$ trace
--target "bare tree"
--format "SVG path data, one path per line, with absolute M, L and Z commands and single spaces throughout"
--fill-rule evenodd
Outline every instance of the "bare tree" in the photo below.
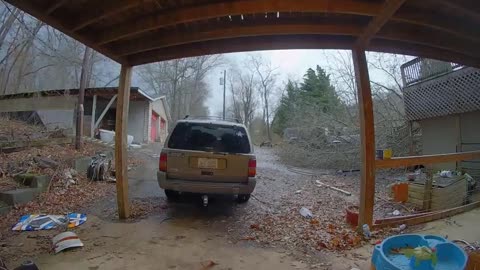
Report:
M 241 71 L 237 69 L 231 69 L 229 73 L 231 76 L 229 77 L 231 94 L 233 105 L 233 109 L 234 117 L 241 120 L 249 129 L 254 118 L 258 103 L 257 102 L 258 85 L 255 79 L 255 73 L 249 70 Z
M 166 61 L 147 65 L 140 68 L 138 74 L 144 83 L 158 95 L 165 95 L 170 105 L 172 119 L 176 121 L 184 115 L 192 113 L 206 113 L 208 110 L 204 103 L 209 93 L 204 80 L 209 71 L 213 69 L 221 63 L 222 55 L 211 55 Z
M 272 67 L 271 62 L 263 58 L 258 54 L 249 54 L 249 60 L 252 67 L 255 72 L 257 78 L 260 86 L 259 89 L 263 105 L 263 111 L 264 119 L 267 131 L 268 140 L 271 141 L 272 139 L 270 128 L 271 127 L 270 114 L 269 101 L 271 100 L 273 92 L 274 91 L 277 77 L 278 74 L 276 72 L 277 68 Z

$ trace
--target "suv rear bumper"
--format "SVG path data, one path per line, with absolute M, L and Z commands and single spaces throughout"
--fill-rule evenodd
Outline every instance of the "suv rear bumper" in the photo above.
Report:
M 214 194 L 251 194 L 256 186 L 256 178 L 249 178 L 248 183 L 233 183 L 205 182 L 197 181 L 174 179 L 166 179 L 166 173 L 157 170 L 157 178 L 160 188 L 165 189 L 173 190 L 181 192 L 201 193 Z

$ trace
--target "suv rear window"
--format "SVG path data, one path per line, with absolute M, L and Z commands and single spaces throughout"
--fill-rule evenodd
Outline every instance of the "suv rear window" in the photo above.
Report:
M 207 123 L 189 123 L 181 122 L 176 125 L 170 137 L 168 144 L 168 148 L 174 149 L 191 150 L 214 152 L 241 153 L 250 153 L 250 144 L 246 130 L 242 127 L 231 125 L 222 125 Z

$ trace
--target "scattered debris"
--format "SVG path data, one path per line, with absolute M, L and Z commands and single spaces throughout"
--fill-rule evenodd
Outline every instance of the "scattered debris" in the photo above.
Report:
M 326 184 L 321 182 L 318 180 L 316 180 L 317 187 L 326 187 L 331 189 L 342 193 L 348 196 L 351 196 L 352 195 L 351 192 L 346 191 L 336 187 L 329 185 Z
M 371 238 L 371 234 L 370 229 L 368 224 L 364 224 L 362 227 L 363 233 L 363 235 L 365 239 L 369 239 Z
M 87 170 L 87 178 L 96 181 L 105 181 L 109 178 L 112 165 L 112 159 L 105 154 L 103 153 L 97 153 L 92 159 L 92 161 L 90 165 Z
M 140 149 L 143 147 L 139 144 L 135 144 L 133 143 L 129 145 L 131 148 L 136 149 Z
M 25 215 L 21 217 L 19 222 L 11 228 L 14 231 L 27 231 L 48 230 L 59 227 L 71 228 L 76 227 L 86 222 L 87 218 L 85 214 L 74 213 L 70 213 L 66 215 Z
M 303 262 L 299 261 L 295 261 L 291 263 L 291 266 L 295 268 L 293 269 L 306 269 L 307 265 Z
M 313 217 L 313 216 L 312 212 L 308 209 L 304 207 L 302 207 L 299 212 L 300 212 L 301 215 L 306 218 L 310 218 L 309 219 Z
M 84 246 L 80 239 L 79 238 L 74 232 L 69 231 L 58 234 L 54 237 L 53 237 L 52 241 L 53 245 L 53 249 L 55 253 L 58 253 L 64 250 L 73 248 L 78 247 L 82 247 Z
M 458 240 L 452 240 L 452 242 L 456 243 L 460 243 L 464 245 L 465 245 L 465 248 L 463 248 L 467 251 L 473 251 L 480 250 L 480 244 L 477 242 L 476 242 L 472 244 L 466 241 L 461 239 L 456 239 Z
M 240 240 L 249 241 L 253 241 L 257 239 L 253 236 L 246 236 L 244 237 Z
M 455 175 L 454 174 L 452 171 L 446 170 L 444 170 L 439 173 L 440 177 L 447 178 L 451 178 Z
M 28 260 L 23 262 L 22 263 L 22 264 L 14 269 L 15 270 L 39 270 L 39 269 L 35 263 L 32 261 Z M 0 270 L 8 270 L 8 269 L 4 263 L 3 263 L 0 258 Z
M 37 164 L 40 168 L 44 169 L 49 168 L 56 168 L 60 165 L 59 164 L 58 162 L 46 157 L 34 157 L 33 159 Z
M 77 180 L 76 178 L 77 174 L 76 170 L 69 168 L 71 169 L 65 169 L 64 172 L 64 177 L 63 181 L 64 181 L 65 188 L 69 188 L 70 185 L 74 185 L 77 184 Z
M 210 260 L 206 262 L 202 262 L 201 264 L 202 266 L 201 270 L 207 270 L 212 268 L 216 265 L 217 265 L 219 264 L 211 260 Z

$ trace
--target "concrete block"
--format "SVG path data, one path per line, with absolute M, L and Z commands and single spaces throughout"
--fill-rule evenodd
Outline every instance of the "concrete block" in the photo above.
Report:
M 30 187 L 35 188 L 37 188 L 39 192 L 43 192 L 46 191 L 49 185 L 50 181 L 51 180 L 49 176 L 43 175 L 38 175 L 34 177 L 32 182 L 30 185 Z
M 16 181 L 21 184 L 25 186 L 31 186 L 31 185 L 34 180 L 34 178 L 38 175 L 34 174 L 19 174 L 14 177 L 15 181 Z
M 87 170 L 90 165 L 92 160 L 91 157 L 82 157 L 73 160 L 73 167 L 77 172 L 82 174 L 86 174 Z
M 20 174 L 15 176 L 15 180 L 23 185 L 28 186 L 32 188 L 38 188 L 40 192 L 44 192 L 47 189 L 50 182 L 50 178 L 49 177 L 45 175 L 27 174 Z
M 1 201 L 0 202 L 0 216 L 8 213 L 12 208 L 13 207 L 6 204 Z
M 39 191 L 35 188 L 26 188 L 22 189 L 19 189 L 1 192 L 0 193 L 0 200 L 7 204 L 8 205 L 14 205 L 23 204 L 28 202 L 32 200 L 38 195 Z

